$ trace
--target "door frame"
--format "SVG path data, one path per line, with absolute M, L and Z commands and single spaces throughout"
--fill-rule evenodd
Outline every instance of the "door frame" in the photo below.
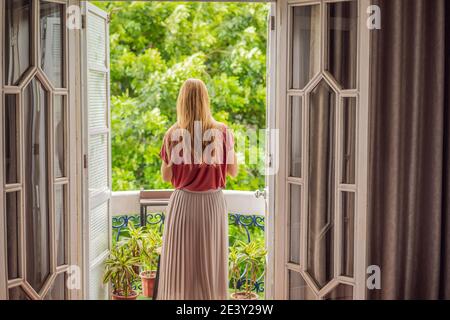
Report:
M 86 299 L 88 295 L 88 280 L 86 274 L 89 269 L 88 263 L 90 258 L 87 256 L 88 250 L 89 234 L 86 228 L 86 221 L 89 217 L 88 185 L 87 180 L 88 172 L 84 165 L 84 155 L 88 153 L 87 146 L 87 142 L 89 131 L 87 124 L 86 80 L 86 72 L 87 68 L 84 44 L 85 42 L 86 30 L 84 27 L 80 36 L 79 43 L 81 43 L 80 52 L 81 61 L 80 66 L 81 81 L 85 81 L 81 87 L 81 107 L 80 116 L 81 121 L 78 126 L 78 131 L 79 145 L 80 149 L 77 158 L 79 163 L 78 167 L 81 171 L 79 183 L 81 190 L 81 218 L 83 222 L 80 225 L 82 229 L 78 239 L 83 252 L 81 256 L 83 275 L 81 296 Z M 276 87 L 277 80 L 276 73 L 276 67 L 278 55 L 277 36 L 278 38 L 277 13 L 278 4 L 275 0 L 270 2 L 271 7 L 271 14 L 274 18 L 274 29 L 270 29 L 271 21 L 268 21 L 267 66 L 267 93 L 266 106 L 267 128 L 272 129 L 277 128 L 275 120 L 277 116 L 276 105 L 277 90 Z M 267 266 L 267 271 L 265 277 L 265 297 L 272 300 L 275 296 L 275 286 L 274 282 L 275 264 L 274 236 L 275 230 L 275 192 L 270 190 L 276 190 L 276 177 L 273 175 L 266 175 L 266 185 L 269 191 L 269 195 L 266 202 L 266 230 L 265 234 L 266 240 L 266 246 L 268 250 L 268 256 L 266 260 Z M 270 150 L 272 165 L 267 166 L 270 168 L 278 165 L 277 152 L 279 141 L 273 138 L 266 141 L 266 151 Z M 90 1 L 79 0 L 80 5 L 83 17 L 86 17 L 86 7 L 85 3 L 89 3 Z M 269 2 L 269 1 L 246 0 L 243 2 Z M 221 2 L 216 0 L 200 0 L 206 2 Z M 197 2 L 194 0 L 188 0 L 188 2 Z M 110 233 L 110 243 L 112 241 Z M 163 2 L 158 0 L 154 2 Z M 272 137 L 269 133 L 268 137 Z M 109 170 L 111 173 L 111 166 Z
M 75 244 L 76 248 L 70 252 L 71 260 L 70 266 L 74 268 L 72 275 L 76 276 L 77 284 L 73 290 L 68 290 L 73 294 L 68 298 L 74 300 L 79 300 L 83 298 L 83 271 L 82 267 L 83 259 L 83 241 L 81 232 L 83 225 L 83 210 L 82 201 L 83 197 L 82 180 L 82 147 L 81 138 L 82 132 L 80 129 L 83 121 L 82 118 L 82 80 L 80 52 L 81 52 L 81 30 L 67 30 L 67 35 L 68 64 L 69 80 L 68 84 L 69 94 L 69 104 L 70 108 L 69 119 L 74 119 L 73 123 L 70 127 L 70 139 L 68 145 L 72 152 L 72 158 L 68 169 L 73 178 L 71 182 L 71 189 L 76 191 L 76 194 L 72 195 L 71 210 L 75 210 L 76 214 L 71 214 L 70 229 L 70 243 Z M 75 6 L 81 8 L 81 0 L 68 0 L 68 6 Z
M 266 261 L 265 294 L 265 299 L 274 299 L 275 295 L 275 256 L 276 252 L 275 247 L 275 210 L 276 196 L 275 191 L 277 186 L 276 181 L 276 175 L 269 172 L 278 167 L 279 161 L 278 157 L 280 141 L 274 133 L 278 132 L 276 119 L 277 117 L 277 91 L 276 87 L 277 79 L 277 59 L 278 55 L 277 36 L 278 25 L 277 12 L 277 2 L 270 3 L 268 28 L 266 63 L 267 76 L 266 83 L 267 89 L 266 118 L 268 133 L 266 136 L 266 181 L 266 203 L 265 222 L 266 228 L 265 237 L 266 246 L 268 253 Z
M 4 152 L 3 121 L 4 99 L 3 89 L 4 49 L 4 12 L 5 4 L 3 0 L 0 4 L 1 8 L 0 9 L 0 88 L 1 92 L 0 101 L 0 131 L 1 129 L 0 140 L 0 210 L 1 214 L 0 219 L 0 228 L 1 232 L 0 241 L 0 256 L 7 258 L 6 230 L 6 218 L 4 214 Z M 8 288 L 7 283 L 7 262 L 5 258 L 4 264 L 0 264 L 0 300 L 7 300 L 7 293 Z
M 366 277 L 367 255 L 367 201 L 368 173 L 369 101 L 369 68 L 359 67 L 363 65 L 368 66 L 370 57 L 370 32 L 363 17 L 368 17 L 366 10 L 370 4 L 370 0 L 358 0 L 359 5 L 358 16 L 360 17 L 358 27 L 358 63 L 357 74 L 359 78 L 359 88 L 357 112 L 356 172 L 357 195 L 355 208 L 354 255 L 355 267 L 353 284 L 354 286 L 354 299 L 366 299 L 365 281 Z M 275 266 L 274 282 L 275 286 L 274 295 L 275 299 L 289 299 L 288 286 L 289 278 L 288 269 L 301 273 L 303 268 L 289 263 L 289 233 L 287 229 L 289 219 L 288 194 L 288 158 L 289 147 L 287 143 L 280 143 L 279 149 L 280 155 L 279 171 L 276 177 L 275 202 L 275 233 L 274 250 Z M 276 13 L 277 27 L 277 44 L 278 48 L 276 78 L 276 127 L 279 128 L 280 141 L 288 142 L 288 96 L 289 90 L 288 83 L 289 69 L 289 36 L 290 9 L 292 4 L 303 4 L 307 5 L 348 1 L 346 0 L 278 0 Z M 300 244 L 305 243 L 306 236 L 305 232 L 306 228 L 304 216 L 307 214 L 302 212 L 301 225 L 302 234 Z M 324 22 L 322 20 L 321 45 L 321 51 L 324 43 L 323 26 Z M 304 142 L 302 148 L 303 159 L 307 156 L 305 144 Z M 306 201 L 302 198 L 302 210 L 306 210 Z M 300 258 L 307 253 L 301 248 Z M 302 128 L 304 137 L 307 129 Z M 320 51 L 322 61 L 324 53 Z M 301 191 L 305 199 L 305 191 Z

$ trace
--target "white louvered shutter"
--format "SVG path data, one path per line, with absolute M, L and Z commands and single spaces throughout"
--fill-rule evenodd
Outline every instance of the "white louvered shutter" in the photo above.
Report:
M 85 103 L 84 114 L 85 141 L 85 186 L 85 206 L 84 233 L 85 285 L 84 291 L 86 299 L 107 299 L 109 295 L 108 286 L 102 284 L 104 262 L 108 255 L 111 242 L 111 211 L 110 207 L 111 193 L 111 160 L 110 127 L 109 74 L 109 41 L 108 18 L 106 13 L 88 2 L 85 4 L 84 55 L 84 62 L 85 72 L 84 81 Z

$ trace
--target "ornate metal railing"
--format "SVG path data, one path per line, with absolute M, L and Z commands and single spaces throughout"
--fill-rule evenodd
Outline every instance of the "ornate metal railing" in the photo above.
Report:
M 236 237 L 244 241 L 250 242 L 256 238 L 264 237 L 265 225 L 265 221 L 263 211 L 259 214 L 245 214 L 246 210 L 253 212 L 258 209 L 264 208 L 258 203 L 259 207 L 255 207 L 254 203 L 250 208 L 248 203 L 255 200 L 250 199 L 251 193 L 246 193 L 234 192 L 228 195 L 228 204 L 234 209 L 239 209 L 239 203 L 243 204 L 242 207 L 243 210 L 238 213 L 230 213 L 228 218 L 230 232 L 229 245 L 232 246 L 236 240 Z M 126 234 L 128 223 L 131 222 L 136 226 L 142 226 L 141 215 L 137 214 L 130 214 L 130 211 L 138 211 L 133 209 L 127 210 L 127 214 L 121 214 L 114 209 L 114 201 L 122 200 L 118 207 L 124 208 L 124 203 L 129 202 L 131 203 L 129 198 L 131 194 L 123 194 L 120 200 L 120 193 L 113 194 L 113 219 L 112 223 L 113 233 L 113 241 L 117 241 Z M 155 227 L 162 233 L 163 231 L 165 216 L 163 211 L 155 212 L 146 213 L 146 224 Z M 264 275 L 262 274 L 257 281 L 255 285 L 255 291 L 259 293 L 264 293 Z M 243 283 L 242 280 L 237 283 L 239 289 Z M 245 201 L 247 196 L 249 201 Z M 232 228 L 236 229 L 231 232 Z

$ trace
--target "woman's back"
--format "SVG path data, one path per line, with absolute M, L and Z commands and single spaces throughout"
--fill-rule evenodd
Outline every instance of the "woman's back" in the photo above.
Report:
M 175 125 L 166 133 L 160 154 L 163 161 L 168 165 L 172 167 L 172 175 L 171 182 L 176 189 L 185 189 L 191 191 L 205 191 L 219 189 L 224 189 L 226 185 L 227 166 L 233 164 L 234 158 L 234 138 L 227 126 L 217 122 L 214 129 L 216 133 L 200 132 L 201 142 L 196 146 L 192 142 L 196 133 L 192 134 L 188 130 L 182 131 Z M 194 149 L 197 149 L 200 154 L 196 154 Z M 186 138 L 188 134 L 190 137 Z

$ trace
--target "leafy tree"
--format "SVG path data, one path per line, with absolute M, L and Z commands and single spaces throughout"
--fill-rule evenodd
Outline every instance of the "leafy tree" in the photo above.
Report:
M 207 85 L 215 118 L 228 124 L 235 133 L 236 140 L 244 139 L 243 131 L 250 129 L 265 128 L 266 82 L 266 20 L 269 8 L 267 4 L 257 3 L 246 4 L 238 3 L 201 3 L 96 1 L 96 5 L 109 12 L 111 18 L 110 29 L 112 120 L 113 190 L 130 190 L 144 188 L 167 188 L 171 186 L 161 180 L 159 169 L 161 161 L 158 156 L 164 132 L 177 120 L 175 106 L 179 89 L 184 80 L 191 77 L 201 78 Z M 259 172 L 260 164 L 249 165 L 242 162 L 248 154 L 238 149 L 241 162 L 238 178 L 228 180 L 227 189 L 253 190 L 264 186 L 264 178 Z M 263 141 L 259 147 L 252 144 L 251 148 L 262 148 Z

